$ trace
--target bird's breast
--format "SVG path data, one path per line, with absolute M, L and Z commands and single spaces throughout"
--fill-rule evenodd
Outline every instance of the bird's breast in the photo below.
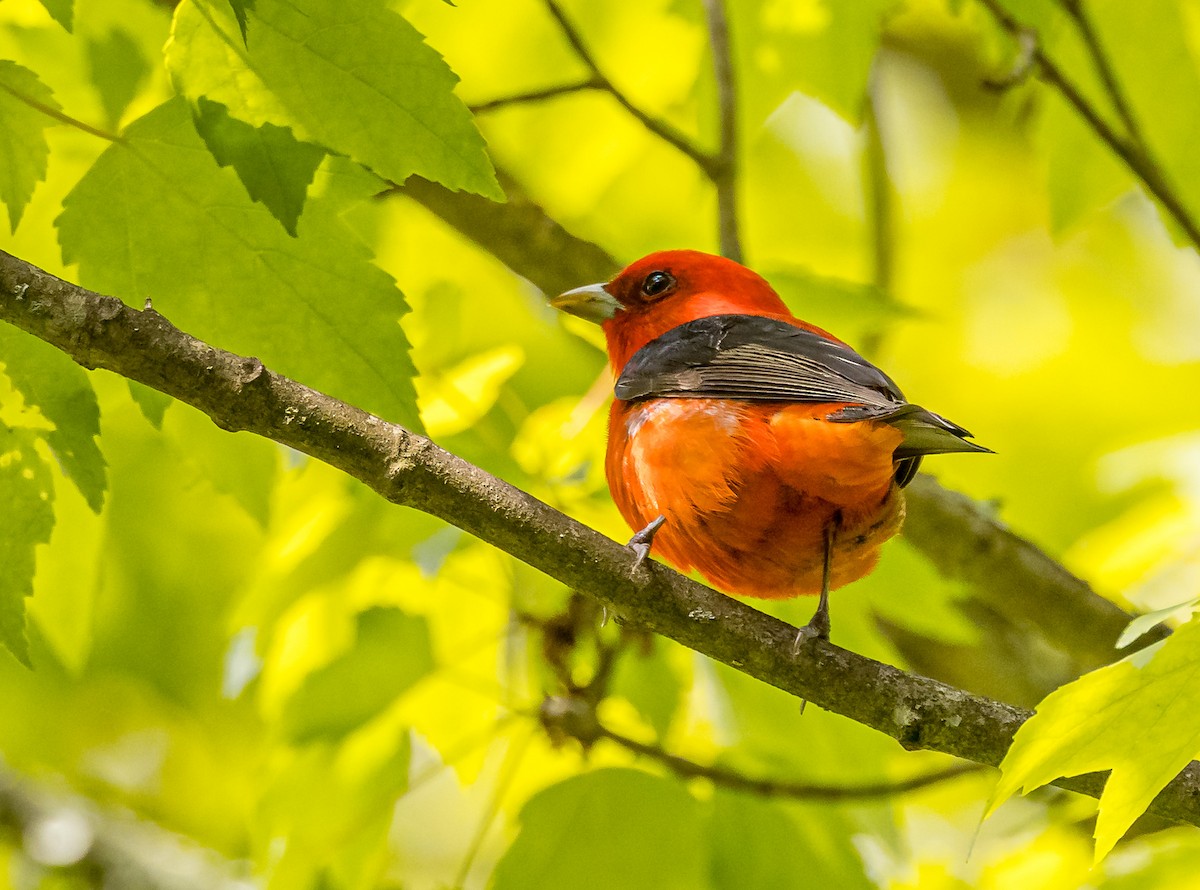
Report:
M 861 576 L 873 566 L 880 545 L 898 530 L 903 511 L 902 497 L 893 484 L 895 450 L 901 434 L 884 423 L 830 423 L 824 418 L 840 406 L 819 404 L 767 404 L 717 399 L 658 398 L 635 402 L 616 401 L 611 409 L 606 471 L 615 502 L 630 525 L 638 530 L 660 514 L 668 520 L 655 539 L 655 550 L 684 571 L 696 567 L 713 583 L 730 591 L 759 596 L 790 596 L 819 587 L 825 525 L 836 520 L 844 525 L 842 556 L 835 563 L 835 586 Z

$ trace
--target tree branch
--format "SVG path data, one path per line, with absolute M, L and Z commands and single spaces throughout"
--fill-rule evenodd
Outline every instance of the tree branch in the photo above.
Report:
M 997 765 L 1029 712 L 897 669 L 817 640 L 792 654 L 796 629 L 652 561 L 632 574 L 633 556 L 626 548 L 405 429 L 268 370 L 259 360 L 218 349 L 180 331 L 154 310 L 137 310 L 53 276 L 0 250 L 0 318 L 56 346 L 86 368 L 104 368 L 157 389 L 203 411 L 222 429 L 250 431 L 305 453 L 355 477 L 393 503 L 410 506 L 443 519 L 595 599 L 621 619 L 660 634 L 782 690 L 889 735 L 908 749 L 934 750 L 988 765 Z M 1192 763 L 1159 794 L 1149 811 L 1166 818 L 1200 825 L 1200 764 Z M 1059 781 L 1061 786 L 1098 796 L 1104 777 L 1093 774 Z
M 1169 182 L 1157 162 L 1132 134 L 1128 136 L 1118 133 L 1104 118 L 1052 58 L 1047 55 L 1038 42 L 1033 40 L 1031 56 L 1034 67 L 1041 79 L 1055 88 L 1076 111 L 1093 131 L 1142 183 L 1185 234 L 1194 247 L 1200 250 L 1200 227 Z M 1035 32 L 1017 19 L 997 0 L 979 0 L 1001 27 L 1015 37 L 1028 40 Z
M 724 0 L 703 0 L 710 39 L 710 48 L 717 88 L 719 127 L 719 145 L 710 174 L 716 188 L 718 208 L 719 241 L 723 255 L 738 262 L 742 262 L 743 254 L 739 233 L 737 198 L 737 160 L 738 156 L 736 87 Z

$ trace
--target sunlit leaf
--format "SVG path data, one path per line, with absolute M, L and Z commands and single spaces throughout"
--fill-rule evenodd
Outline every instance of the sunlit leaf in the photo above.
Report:
M 518 371 L 524 361 L 523 351 L 518 347 L 509 345 L 475 356 L 434 376 L 426 375 L 418 379 L 417 383 L 422 405 L 421 414 L 430 435 L 436 437 L 451 435 L 466 430 L 479 421 L 494 405 L 502 385 Z
M 618 664 L 612 680 L 612 693 L 626 698 L 644 719 L 648 721 L 660 738 L 665 736 L 680 705 L 685 688 L 681 678 L 667 658 L 668 645 L 653 637 L 643 652 L 636 646 L 630 648 Z
M 570 778 L 532 797 L 521 812 L 521 831 L 495 872 L 495 887 L 499 890 L 514 888 L 590 887 L 596 890 L 671 890 L 702 886 L 704 869 L 700 807 L 677 782 L 633 770 L 606 769 Z
M 99 92 L 110 126 L 116 125 L 135 96 L 141 84 L 149 75 L 149 65 L 135 40 L 124 30 L 118 28 L 111 31 L 103 38 L 87 38 L 86 47 L 92 81 Z
M 7 375 L 28 405 L 36 406 L 56 427 L 43 435 L 67 475 L 77 486 L 94 512 L 100 512 L 106 487 L 105 462 L 96 440 L 100 433 L 100 414 L 95 393 L 85 372 L 59 350 L 8 325 L 0 327 L 0 360 Z
M 712 887 L 716 890 L 736 890 L 749 887 L 766 887 L 799 890 L 814 887 L 835 887 L 844 890 L 877 886 L 864 874 L 862 863 L 847 835 L 848 826 L 835 810 L 814 808 L 795 818 L 795 808 L 786 809 L 775 802 L 754 796 L 719 792 L 714 797 L 709 826 L 709 844 L 712 860 Z
M 873 0 L 857 3 L 823 3 L 765 0 L 756 3 L 730 4 L 732 34 L 754 50 L 743 74 L 743 95 L 752 120 L 762 121 L 791 91 L 798 90 L 821 100 L 848 120 L 859 120 L 865 107 L 865 96 L 871 64 L 883 33 L 885 12 L 898 4 L 893 0 Z
M 1192 597 L 1185 601 L 1140 615 L 1131 621 L 1118 639 L 1115 648 L 1122 649 L 1134 642 L 1154 627 L 1171 619 L 1186 621 L 1192 614 L 1200 601 L 1200 597 Z
M 48 149 L 43 130 L 56 122 L 37 107 L 60 110 L 49 88 L 40 81 L 35 73 L 11 61 L 0 60 L 0 201 L 6 204 L 11 228 L 14 233 L 38 182 L 46 178 Z
M 381 415 L 419 429 L 406 339 L 397 321 L 407 307 L 390 277 L 371 264 L 367 250 L 334 214 L 312 199 L 295 238 L 288 237 L 264 207 L 252 203 L 232 171 L 219 169 L 194 130 L 186 103 L 176 98 L 130 125 L 124 140 L 108 149 L 69 195 L 58 224 L 65 257 L 78 264 L 83 283 L 138 304 L 147 295 L 174 323 L 227 349 L 259 357 L 271 367 Z
M 1102 860 L 1163 787 L 1200 752 L 1200 622 L 1192 621 L 1180 628 L 1149 656 L 1144 651 L 1091 673 L 1053 692 L 1040 704 L 1035 715 L 1019 729 L 1001 767 L 1003 775 L 993 795 L 990 812 L 1019 789 L 1026 793 L 1061 777 L 1112 769 L 1100 802 L 1100 812 L 1095 832 L 1097 861 Z
M 203 96 L 225 105 L 233 116 L 256 126 L 268 123 L 292 129 L 299 139 L 316 142 L 366 165 L 384 178 L 400 182 L 415 172 L 451 187 L 502 199 L 481 138 L 465 106 L 452 92 L 457 78 L 412 26 L 377 0 L 296 0 L 257 0 L 249 11 L 245 48 L 234 32 L 238 27 L 228 4 L 189 0 L 178 7 L 167 62 L 191 100 Z
M 128 384 L 131 396 L 149 422 L 156 428 L 161 429 L 166 411 L 173 401 L 171 397 L 131 380 Z
M 230 5 L 235 15 L 244 45 L 247 41 L 247 10 L 253 8 L 254 0 L 229 0 Z
M 379 607 L 361 612 L 357 619 L 356 642 L 348 653 L 309 675 L 288 703 L 283 716 L 284 725 L 290 737 L 299 742 L 343 736 L 378 714 L 397 697 L 429 672 L 434 665 L 427 625 L 423 619 L 408 615 L 399 609 Z
M 6 506 L 0 513 L 0 644 L 28 666 L 28 646 L 25 635 L 25 597 L 31 595 L 37 545 L 47 543 L 53 526 L 53 489 L 49 471 L 35 451 L 33 434 L 27 430 L 11 429 L 0 423 L 0 498 Z
M 38 0 L 42 5 L 59 24 L 69 32 L 73 29 L 74 9 L 74 0 Z

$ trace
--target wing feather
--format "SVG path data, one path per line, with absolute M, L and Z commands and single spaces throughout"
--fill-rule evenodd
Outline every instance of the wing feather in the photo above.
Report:
M 907 402 L 898 386 L 889 377 L 847 345 L 777 319 L 735 314 L 706 317 L 680 325 L 645 345 L 627 363 L 613 389 L 617 398 L 628 401 L 650 398 L 716 398 L 763 402 L 842 403 L 826 417 L 831 422 L 883 421 L 902 429 L 906 438 L 897 450 L 898 480 L 904 485 L 914 474 L 921 455 L 956 451 L 985 451 L 989 450 L 966 440 L 971 435 L 966 429 L 932 412 Z

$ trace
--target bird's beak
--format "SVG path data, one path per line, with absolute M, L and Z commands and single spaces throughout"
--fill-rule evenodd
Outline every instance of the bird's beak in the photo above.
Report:
M 605 284 L 594 284 L 573 289 L 552 298 L 550 302 L 553 307 L 595 323 L 600 324 L 614 317 L 621 307 L 617 300 L 605 288 Z

